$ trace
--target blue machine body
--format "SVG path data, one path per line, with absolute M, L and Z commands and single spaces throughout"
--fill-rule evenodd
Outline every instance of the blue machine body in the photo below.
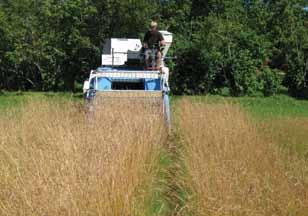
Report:
M 90 88 L 91 87 L 99 91 L 108 91 L 115 90 L 112 88 L 112 84 L 116 82 L 121 82 L 126 83 L 124 82 L 131 83 L 142 83 L 143 87 L 145 91 L 159 91 L 162 89 L 161 84 L 161 80 L 159 79 L 138 79 L 121 77 L 119 78 L 97 77 L 96 79 L 92 79 L 90 84 Z
M 157 79 L 149 78 L 137 78 L 124 76 L 122 77 L 95 77 L 90 80 L 90 88 L 93 89 L 100 91 L 108 91 L 115 90 L 117 89 L 113 89 L 113 84 L 116 83 L 138 83 L 139 90 L 150 91 L 160 91 L 163 89 L 162 82 L 161 78 L 155 78 Z M 142 72 L 143 70 L 139 68 L 118 67 L 114 68 L 108 67 L 100 67 L 95 71 L 100 72 L 106 72 L 137 71 Z M 140 87 L 143 86 L 143 88 Z
M 171 123 L 171 118 L 169 100 L 169 88 L 164 76 L 158 75 L 161 72 L 157 71 L 146 71 L 141 68 L 123 67 L 124 66 L 116 67 L 107 67 L 103 66 L 96 69 L 91 75 L 89 81 L 89 90 L 87 94 L 86 98 L 90 101 L 95 98 L 96 92 L 113 91 L 126 91 L 161 92 L 163 105 L 163 113 L 165 121 L 170 129 Z M 139 74 L 139 76 L 132 76 L 135 74 Z

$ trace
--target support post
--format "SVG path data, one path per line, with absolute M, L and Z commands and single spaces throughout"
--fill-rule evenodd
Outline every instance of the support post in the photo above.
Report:
M 112 48 L 112 69 L 114 66 L 114 48 Z

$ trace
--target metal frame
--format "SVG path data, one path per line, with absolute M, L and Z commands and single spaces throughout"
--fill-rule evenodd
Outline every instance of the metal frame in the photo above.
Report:
M 157 52 L 158 52 L 160 51 L 156 48 L 149 48 L 147 49 L 151 50 L 151 57 L 152 63 L 151 61 L 152 67 L 156 66 L 156 56 Z M 112 59 L 112 63 L 111 67 L 114 68 L 115 54 L 129 54 L 129 52 L 115 52 L 113 47 L 111 50 Z M 164 58 L 162 55 L 161 59 L 161 63 L 163 63 L 165 58 L 166 59 L 168 59 L 168 57 L 166 57 Z M 146 57 L 145 56 L 145 52 L 140 52 L 140 56 Z
M 101 71 L 95 70 L 91 72 L 89 83 L 93 78 L 97 79 L 99 77 L 110 78 L 145 79 L 160 79 L 161 85 L 161 90 L 111 90 L 97 91 L 98 85 L 97 80 L 95 84 L 95 89 L 90 90 L 88 93 L 89 98 L 94 98 L 97 92 L 106 92 L 104 93 L 111 92 L 130 92 L 134 93 L 143 92 L 146 94 L 149 94 L 149 97 L 143 97 L 147 99 L 151 98 L 150 94 L 157 93 L 161 95 L 162 107 L 162 112 L 166 125 L 170 130 L 171 126 L 171 119 L 170 104 L 169 97 L 168 92 L 169 94 L 169 88 L 168 84 L 164 78 L 164 74 L 159 70 L 140 70 L 118 69 L 114 66 L 115 54 L 128 54 L 128 52 L 114 52 L 114 48 L 112 48 L 112 61 L 111 70 Z M 152 52 L 152 65 L 154 61 L 156 64 L 156 52 Z M 164 58 L 161 59 L 162 64 L 164 64 Z M 124 99 L 128 97 L 123 96 Z M 116 98 L 121 98 L 120 96 Z

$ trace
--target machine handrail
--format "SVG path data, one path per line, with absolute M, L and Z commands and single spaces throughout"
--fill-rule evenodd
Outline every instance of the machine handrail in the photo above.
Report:
M 118 54 L 129 54 L 129 51 L 125 52 L 117 52 L 119 51 L 115 52 L 113 47 L 111 50 L 112 59 L 112 63 L 111 67 L 114 67 L 114 60 L 115 56 L 113 55 Z M 155 50 L 155 52 L 154 53 L 159 51 L 163 52 L 162 51 L 161 49 L 164 49 L 164 46 L 160 47 L 162 48 L 160 49 L 156 47 L 150 48 L 144 48 L 144 50 L 148 50 L 147 49 L 151 50 Z M 140 50 L 141 51 L 137 51 L 140 52 L 140 56 L 145 56 L 145 52 Z M 162 57 L 163 58 L 161 58 L 163 62 L 164 60 L 165 59 L 169 59 L 169 57 Z M 133 52 L 132 50 L 131 52 Z

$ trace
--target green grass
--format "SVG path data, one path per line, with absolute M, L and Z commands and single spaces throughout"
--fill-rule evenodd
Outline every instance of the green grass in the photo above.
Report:
M 0 95 L 0 110 L 2 110 L 14 108 L 19 108 L 23 104 L 27 102 L 27 100 L 32 99 L 49 99 L 56 100 L 69 99 L 78 100 L 82 98 L 82 94 L 63 93 L 43 92 L 2 92 Z
M 168 192 L 168 188 L 166 184 L 168 180 L 168 168 L 172 163 L 170 156 L 167 150 L 163 148 L 161 153 L 160 151 L 160 155 L 158 167 L 159 170 L 157 178 L 155 184 L 153 185 L 151 197 L 149 197 L 148 207 L 148 211 L 147 215 L 151 216 L 162 215 L 169 215 L 172 210 L 168 201 L 167 199 L 166 201 L 165 193 Z
M 261 119 L 281 118 L 286 117 L 308 117 L 308 100 L 299 100 L 285 95 L 281 95 L 269 97 L 239 97 L 237 98 L 233 97 L 229 97 L 215 96 L 212 95 L 208 96 L 195 96 L 191 97 L 193 100 L 202 101 L 209 103 L 228 102 L 238 104 L 250 113 L 254 118 Z
M 286 95 L 281 95 L 270 97 L 226 97 L 211 95 L 207 96 L 191 96 L 193 97 L 184 96 L 190 99 L 195 100 L 202 101 L 208 103 L 229 102 L 240 105 L 246 110 L 254 117 L 261 119 L 288 117 L 308 117 L 308 100 L 300 100 L 290 97 Z M 0 109 L 18 107 L 29 99 L 38 98 L 62 99 L 66 99 L 81 100 L 82 97 L 81 94 L 61 93 L 37 92 L 6 92 L 1 94 L 0 95 Z M 177 96 L 173 96 L 172 99 L 173 104 L 182 97 Z
M 2 93 L 4 94 L 0 94 L 0 109 L 10 108 L 14 107 L 19 106 L 25 101 L 25 98 L 23 94 L 13 93 L 8 94 L 6 93 Z
M 308 101 L 300 100 L 295 99 L 287 96 L 275 96 L 277 97 L 261 98 L 240 98 L 239 103 L 246 109 L 254 115 L 258 117 L 264 118 L 283 117 L 308 117 Z

